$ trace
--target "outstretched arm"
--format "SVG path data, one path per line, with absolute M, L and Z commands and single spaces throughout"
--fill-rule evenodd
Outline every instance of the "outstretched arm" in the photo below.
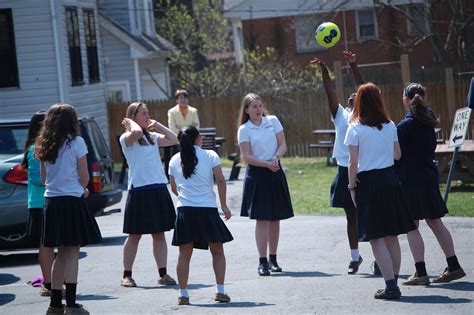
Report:
M 317 64 L 320 66 L 322 74 L 323 82 L 323 83 L 328 100 L 329 108 L 333 117 L 335 118 L 339 105 L 338 99 L 336 94 L 331 85 L 331 79 L 330 79 L 327 67 L 323 61 L 315 57 L 309 62 L 312 64 Z
M 350 51 L 344 51 L 343 54 L 345 58 L 349 63 L 354 77 L 354 79 L 357 85 L 360 85 L 364 83 L 359 69 L 357 63 L 356 58 L 357 60 L 357 55 L 354 53 Z

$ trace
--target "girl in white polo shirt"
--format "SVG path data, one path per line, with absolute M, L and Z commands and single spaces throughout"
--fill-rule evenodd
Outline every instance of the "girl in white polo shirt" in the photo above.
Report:
M 286 151 L 287 147 L 282 125 L 276 116 L 266 114 L 261 98 L 257 94 L 250 93 L 243 98 L 238 121 L 239 126 L 238 133 L 238 142 L 242 156 L 248 165 L 245 181 L 241 211 L 241 216 L 247 216 L 251 219 L 256 220 L 256 240 L 259 257 L 258 275 L 269 276 L 271 272 L 282 272 L 281 268 L 277 262 L 277 252 L 280 230 L 280 220 L 287 219 L 294 216 L 289 192 L 285 175 L 281 167 L 280 158 Z M 269 262 L 267 258 L 267 248 L 269 252 Z
M 129 166 L 128 183 L 128 195 L 125 207 L 123 232 L 129 234 L 124 246 L 124 272 L 120 284 L 125 287 L 135 287 L 136 283 L 132 277 L 132 268 L 142 234 L 151 234 L 153 241 L 153 253 L 158 269 L 160 278 L 157 284 L 168 285 L 173 285 L 177 282 L 167 274 L 167 246 L 164 232 L 173 229 L 176 216 L 174 206 L 167 187 L 167 181 L 161 161 L 159 150 L 159 146 L 177 145 L 178 141 L 176 135 L 169 129 L 158 122 L 150 118 L 146 104 L 141 102 L 134 102 L 127 107 L 126 118 L 121 121 L 126 130 L 120 137 L 120 144 Z
M 89 175 L 87 165 L 87 148 L 83 138 L 79 136 L 79 123 L 73 106 L 65 104 L 55 104 L 48 110 L 39 136 L 35 148 L 35 155 L 41 161 L 40 168 L 41 178 L 45 185 L 44 224 L 42 239 L 43 247 L 58 247 L 58 252 L 52 267 L 52 283 L 51 302 L 46 314 L 66 313 L 89 314 L 81 305 L 76 303 L 76 296 L 79 254 L 80 246 L 101 242 L 101 234 L 95 219 L 88 210 L 85 199 L 88 195 L 87 185 L 89 181 Z M 66 308 L 62 303 L 62 288 L 64 281 L 66 289 Z
M 345 139 L 345 144 L 349 146 L 349 183 L 348 188 L 358 213 L 358 226 L 359 238 L 369 239 L 374 256 L 385 280 L 386 285 L 385 289 L 376 291 L 374 298 L 379 299 L 400 299 L 401 293 L 397 285 L 397 280 L 400 268 L 401 256 L 400 248 L 397 236 L 408 232 L 416 228 L 405 201 L 399 180 L 394 168 L 394 159 L 398 160 L 401 156 L 396 127 L 386 114 L 378 87 L 372 83 L 362 84 L 358 89 L 354 105 L 353 115 Z
M 170 161 L 170 182 L 172 191 L 178 196 L 178 212 L 172 244 L 179 247 L 179 256 L 177 266 L 177 272 L 179 287 L 179 293 L 178 304 L 183 305 L 189 304 L 189 299 L 187 287 L 189 272 L 189 263 L 194 248 L 201 249 L 210 249 L 213 259 L 213 264 L 216 281 L 216 292 L 214 300 L 218 302 L 230 302 L 230 297 L 224 292 L 224 283 L 226 263 L 223 247 L 223 243 L 232 241 L 233 237 L 219 216 L 213 187 L 215 178 L 217 185 L 221 207 L 226 221 L 231 218 L 231 212 L 226 203 L 226 183 L 220 166 L 221 162 L 217 153 L 211 150 L 201 150 L 202 140 L 196 127 L 192 126 L 179 133 L 180 147 L 181 151 L 172 157 Z

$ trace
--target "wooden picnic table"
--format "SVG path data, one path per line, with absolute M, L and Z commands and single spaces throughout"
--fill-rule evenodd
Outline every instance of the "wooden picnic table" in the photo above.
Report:
M 310 148 L 321 149 L 325 149 L 326 151 L 327 165 L 329 166 L 333 166 L 337 165 L 337 164 L 334 158 L 332 158 L 332 152 L 336 133 L 335 129 L 317 129 L 312 131 L 312 134 L 319 137 L 320 136 L 329 136 L 330 140 L 321 140 L 317 143 L 311 144 L 309 146 Z
M 460 180 L 464 182 L 474 182 L 474 140 L 465 140 L 465 142 L 460 148 L 458 155 L 456 164 L 456 168 L 453 180 Z M 447 143 L 443 143 L 437 145 L 435 152 L 435 156 L 437 161 L 437 165 L 440 176 L 440 182 L 445 182 L 447 179 L 451 163 L 452 155 L 454 151 L 454 147 L 449 148 Z

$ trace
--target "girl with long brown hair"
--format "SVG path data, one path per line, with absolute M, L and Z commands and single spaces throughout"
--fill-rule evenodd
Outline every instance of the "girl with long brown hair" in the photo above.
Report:
M 76 295 L 80 246 L 96 243 L 101 241 L 100 231 L 94 218 L 87 208 L 85 200 L 89 193 L 86 187 L 89 181 L 89 175 L 87 165 L 87 147 L 83 138 L 79 136 L 79 124 L 76 112 L 73 106 L 65 104 L 55 104 L 48 110 L 39 136 L 36 142 L 35 155 L 41 162 L 40 168 L 42 181 L 45 185 L 44 224 L 44 231 L 41 244 L 45 247 L 58 247 L 58 252 L 52 267 L 52 288 L 51 301 L 47 314 L 67 313 L 90 314 L 81 305 L 76 303 Z M 65 282 L 66 290 L 66 305 L 65 309 L 61 302 L 63 281 Z
M 369 240 L 375 258 L 384 278 L 386 285 L 385 289 L 377 291 L 374 296 L 377 299 L 400 299 L 401 293 L 397 283 L 401 260 L 401 253 L 397 235 L 406 233 L 416 228 L 408 210 L 394 167 L 394 161 L 400 158 L 400 151 L 395 124 L 391 121 L 385 111 L 380 90 L 374 83 L 367 83 L 359 86 L 356 97 L 353 114 L 345 139 L 345 144 L 349 146 L 349 183 L 348 187 L 358 214 L 358 231 L 360 240 Z

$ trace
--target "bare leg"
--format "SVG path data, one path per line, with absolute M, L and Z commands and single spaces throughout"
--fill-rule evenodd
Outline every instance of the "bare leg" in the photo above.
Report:
M 152 234 L 153 242 L 153 253 L 158 269 L 162 268 L 166 268 L 167 264 L 167 247 L 166 240 L 164 232 L 160 233 Z
M 128 271 L 132 271 L 133 265 L 136 255 L 139 242 L 141 238 L 141 234 L 130 234 L 127 239 L 124 245 L 123 252 L 123 260 L 124 270 Z
M 407 233 L 407 237 L 411 252 L 415 263 L 422 262 L 424 262 L 424 254 L 425 250 L 424 243 L 418 228 L 419 226 L 419 221 L 415 219 L 415 223 L 417 227 L 417 229 L 410 231 Z
M 392 261 L 390 253 L 385 242 L 384 238 L 380 238 L 378 239 L 370 240 L 370 242 L 374 256 L 381 271 L 385 281 L 389 280 L 394 279 L 394 273 Z
M 399 275 L 400 268 L 401 262 L 401 252 L 399 243 L 398 238 L 397 236 L 386 236 L 384 239 L 385 243 L 390 254 L 391 260 L 392 261 L 393 271 L 394 275 Z
M 278 246 L 280 233 L 280 221 L 278 220 L 276 221 L 269 221 L 268 239 L 269 245 L 269 254 L 272 255 L 276 255 L 277 253 Z M 263 257 L 265 256 L 260 256 Z
M 39 246 L 39 250 L 38 257 L 40 266 L 44 280 L 44 282 L 49 283 L 51 283 L 51 275 L 52 267 L 54 259 L 54 248 L 52 247 L 44 247 L 41 243 Z
M 64 248 L 66 252 L 66 263 L 65 282 L 68 283 L 77 283 L 78 275 L 78 267 L 80 248 L 79 246 L 65 246 Z
M 226 260 L 222 243 L 210 243 L 209 245 L 213 260 L 213 267 L 215 275 L 216 283 L 217 284 L 224 284 L 225 276 L 226 264 Z
M 256 239 L 257 248 L 259 255 L 259 257 L 266 257 L 267 255 L 268 238 L 269 230 L 269 222 L 271 221 L 257 220 L 256 223 L 255 235 Z
M 192 242 L 187 244 L 179 246 L 179 255 L 176 269 L 177 273 L 178 281 L 180 290 L 181 289 L 185 289 L 187 288 L 189 273 L 189 265 L 193 250 L 193 246 Z
M 451 257 L 455 255 L 455 252 L 452 238 L 450 233 L 447 229 L 443 223 L 441 219 L 437 219 L 429 220 L 427 218 L 426 222 L 436 237 L 438 242 L 444 253 L 446 257 Z
M 58 248 L 58 252 L 52 266 L 51 276 L 52 289 L 57 290 L 62 290 L 63 284 L 64 283 L 66 266 L 67 254 L 66 248 L 62 246 Z

